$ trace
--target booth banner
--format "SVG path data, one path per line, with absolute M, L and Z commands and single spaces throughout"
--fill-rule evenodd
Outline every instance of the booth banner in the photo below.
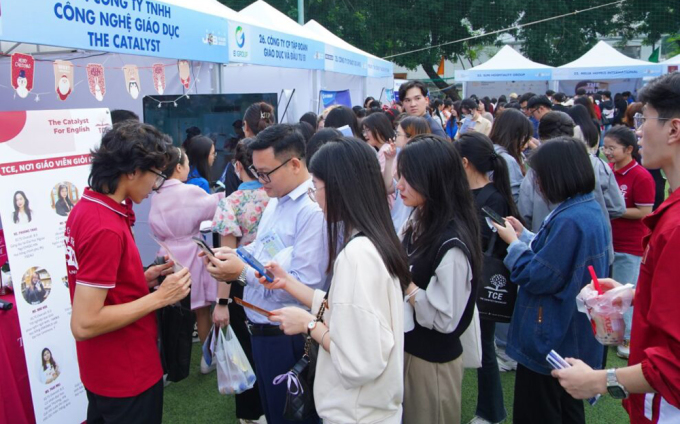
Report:
M 53 424 L 85 422 L 88 401 L 84 387 L 80 380 L 75 343 L 70 327 L 71 309 L 66 266 L 65 224 L 72 206 L 77 203 L 87 183 L 91 161 L 90 150 L 97 146 L 104 131 L 112 125 L 108 109 L 85 110 L 56 110 L 0 113 L 0 211 L 11 270 L 33 404 L 37 423 Z
M 2 40 L 8 41 L 128 54 L 179 59 L 183 58 L 221 63 L 225 62 L 228 55 L 225 19 L 193 10 L 152 0 L 74 1 L 51 0 L 34 2 L 2 1 Z
M 74 87 L 74 69 L 73 65 L 70 61 L 56 60 L 53 64 L 55 80 L 55 90 L 59 99 L 62 101 L 66 100 L 72 92 Z
M 324 57 L 325 47 L 324 43 L 254 26 L 229 21 L 229 49 L 228 56 L 229 62 L 238 62 L 277 67 L 283 67 L 324 70 Z
M 124 74 L 125 80 L 126 88 L 128 92 L 133 99 L 137 99 L 141 90 L 139 74 L 138 67 L 135 65 L 125 65 L 122 69 Z
M 4 237 L 4 230 L 0 229 L 0 267 L 4 266 L 8 259 Z
M 323 106 L 324 109 L 332 105 L 341 105 L 350 108 L 352 107 L 351 97 L 350 94 L 350 90 L 337 91 L 321 90 L 320 94 Z
M 393 65 L 391 62 L 387 61 L 377 58 L 371 57 L 367 57 L 367 76 L 372 77 L 380 78 L 389 77 L 393 77 Z
M 395 102 L 395 93 L 394 89 L 385 89 L 386 102 L 392 103 Z
M 325 70 L 330 71 L 361 76 L 368 76 L 368 69 L 367 58 L 362 55 L 326 44 L 325 47 Z
M 662 72 L 662 66 L 657 64 L 650 63 L 649 66 L 629 67 L 587 68 L 563 68 L 555 68 L 553 71 L 553 80 L 572 80 L 595 79 L 601 79 L 605 80 L 612 79 L 626 79 L 652 77 L 660 76 Z
M 153 64 L 152 71 L 154 87 L 159 95 L 163 95 L 164 91 L 166 87 L 165 70 L 165 66 L 162 64 Z
M 554 71 L 551 69 L 510 69 L 506 70 L 455 70 L 455 80 L 458 81 L 546 81 L 551 80 L 554 76 Z
M 89 89 L 92 95 L 99 101 L 103 101 L 104 96 L 106 93 L 106 87 L 105 74 L 104 67 L 100 64 L 88 64 L 86 68 L 86 72 L 88 80 Z
M 183 85 L 185 89 L 189 89 L 191 82 L 191 64 L 186 60 L 179 60 L 178 63 L 178 72 L 180 79 L 181 84 Z
M 14 53 L 11 57 L 11 84 L 18 96 L 25 99 L 33 88 L 35 65 L 35 61 L 31 55 L 19 53 Z

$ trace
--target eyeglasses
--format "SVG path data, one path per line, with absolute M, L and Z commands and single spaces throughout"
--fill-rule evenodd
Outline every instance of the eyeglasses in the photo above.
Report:
M 653 119 L 661 121 L 665 121 L 673 118 L 650 117 L 645 117 L 640 113 L 636 113 L 634 116 L 634 125 L 636 130 L 639 130 L 645 123 L 647 119 Z
M 149 173 L 150 172 L 156 175 L 156 179 L 153 186 L 153 190 L 156 191 L 160 189 L 164 183 L 167 178 L 168 177 L 159 172 L 149 169 Z
M 307 193 L 309 197 L 312 201 L 316 203 L 317 202 L 316 195 L 317 190 L 323 189 L 326 187 L 321 187 L 317 188 L 313 187 L 309 187 L 307 191 Z
M 615 151 L 619 146 L 613 146 L 615 147 L 607 146 L 603 146 L 598 149 L 601 151 L 601 152 L 606 154 L 606 153 Z
M 265 173 L 257 171 L 257 169 L 252 165 L 248 167 L 252 174 L 254 175 L 260 180 L 265 183 L 270 183 L 271 181 L 270 175 L 285 165 L 291 160 L 294 158 L 289 158 L 280 165 L 270 171 Z

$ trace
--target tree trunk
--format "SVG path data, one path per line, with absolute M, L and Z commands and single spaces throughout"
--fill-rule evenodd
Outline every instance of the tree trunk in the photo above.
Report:
M 434 66 L 431 64 L 421 64 L 421 65 L 428 76 L 436 86 L 444 92 L 447 96 L 451 97 L 453 101 L 462 100 L 461 99 L 455 87 L 451 86 L 444 80 L 440 78 L 440 77 L 434 69 Z

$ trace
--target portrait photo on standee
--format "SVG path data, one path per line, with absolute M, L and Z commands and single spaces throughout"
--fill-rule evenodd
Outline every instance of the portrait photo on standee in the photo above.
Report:
M 52 281 L 48 271 L 41 267 L 37 266 L 28 269 L 23 275 L 21 282 L 21 293 L 26 302 L 32 305 L 38 305 L 44 302 L 50 294 L 52 289 Z

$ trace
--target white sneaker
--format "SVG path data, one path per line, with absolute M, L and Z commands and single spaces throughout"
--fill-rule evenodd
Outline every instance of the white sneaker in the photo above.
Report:
M 489 421 L 478 416 L 474 416 L 473 419 L 467 424 L 496 424 Z
M 629 359 L 630 347 L 629 343 L 631 343 L 627 340 L 624 340 L 624 341 L 623 345 L 617 346 L 617 354 L 620 358 Z
M 200 368 L 200 372 L 203 374 L 208 374 L 216 370 L 216 362 L 215 358 L 213 358 L 212 365 L 208 366 L 206 362 L 204 357 L 201 354 Z
M 506 354 L 505 349 L 500 348 L 496 347 L 496 355 L 500 373 L 503 372 L 513 371 L 517 369 L 517 362 L 511 358 Z

